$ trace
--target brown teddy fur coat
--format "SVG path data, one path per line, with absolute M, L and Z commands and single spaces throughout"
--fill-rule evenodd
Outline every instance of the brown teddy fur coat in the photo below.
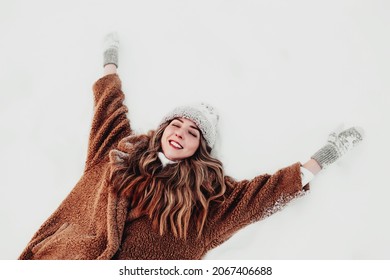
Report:
M 111 161 L 120 161 L 122 156 L 128 156 L 126 137 L 132 133 L 129 121 L 126 116 L 127 108 L 123 103 L 124 97 L 118 75 L 112 74 L 100 79 L 93 85 L 95 109 L 90 136 L 85 170 L 80 180 L 54 213 L 46 221 L 35 234 L 18 259 L 200 259 L 211 249 L 225 241 L 238 230 L 251 223 L 264 218 L 279 210 L 292 199 L 303 194 L 300 172 L 300 164 L 296 163 L 277 172 L 273 175 L 260 175 L 252 180 L 236 181 L 229 177 L 225 177 L 227 188 L 224 204 L 217 206 L 211 206 L 202 234 L 198 239 L 195 225 L 190 224 L 189 233 L 186 239 L 179 239 L 168 233 L 161 235 L 153 230 L 150 219 L 145 216 L 132 218 L 126 199 L 117 196 L 107 181 Z

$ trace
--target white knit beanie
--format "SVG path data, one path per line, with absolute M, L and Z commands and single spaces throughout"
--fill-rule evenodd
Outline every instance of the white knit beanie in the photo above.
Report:
M 210 148 L 213 148 L 216 140 L 217 134 L 217 127 L 219 116 L 215 109 L 210 105 L 203 103 L 198 104 L 177 107 L 170 112 L 164 117 L 160 123 L 160 127 L 164 123 L 172 120 L 176 118 L 184 118 L 192 120 L 195 123 L 202 133 L 203 136 Z

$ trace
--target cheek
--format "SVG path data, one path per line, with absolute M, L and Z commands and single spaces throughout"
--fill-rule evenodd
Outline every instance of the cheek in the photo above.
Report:
M 163 135 L 161 137 L 160 144 L 163 149 L 164 149 L 164 148 L 166 145 L 167 134 L 166 131 L 167 133 L 166 129 L 163 133 Z
M 172 134 L 171 130 L 168 126 L 164 131 L 162 135 L 161 140 L 162 142 L 165 138 L 165 141 L 169 135 Z
M 200 144 L 200 143 L 198 139 L 193 139 L 195 140 L 191 141 L 189 145 L 191 152 L 195 153 L 198 148 Z

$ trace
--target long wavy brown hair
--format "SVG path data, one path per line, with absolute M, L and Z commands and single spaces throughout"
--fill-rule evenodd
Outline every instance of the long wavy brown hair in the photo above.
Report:
M 120 164 L 113 164 L 109 180 L 119 194 L 129 198 L 129 208 L 135 216 L 147 215 L 152 220 L 153 228 L 162 235 L 168 231 L 172 232 L 175 237 L 186 238 L 191 220 L 194 221 L 199 237 L 204 227 L 210 204 L 222 202 L 226 188 L 222 163 L 210 155 L 211 150 L 201 135 L 200 146 L 193 156 L 174 164 L 169 164 L 163 168 L 157 154 L 161 151 L 161 137 L 169 122 L 161 126 L 155 131 L 151 131 L 147 134 L 130 137 L 128 141 L 132 144 L 128 157 Z

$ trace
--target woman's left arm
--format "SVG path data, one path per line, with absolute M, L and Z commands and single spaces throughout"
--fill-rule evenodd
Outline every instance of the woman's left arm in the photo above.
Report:
M 326 144 L 321 148 L 304 164 L 296 163 L 288 167 L 282 169 L 271 175 L 268 174 L 259 176 L 250 181 L 246 180 L 238 182 L 228 177 L 226 179 L 226 183 L 228 190 L 225 201 L 221 206 L 215 208 L 213 213 L 210 215 L 209 232 L 210 235 L 208 240 L 210 248 L 217 246 L 228 238 L 236 231 L 251 223 L 262 219 L 282 209 L 291 200 L 304 194 L 310 187 L 306 179 L 303 183 L 305 169 L 309 171 L 310 175 L 312 176 L 331 165 L 363 140 L 364 134 L 362 129 L 357 127 L 352 127 L 338 133 L 331 133 Z
M 226 177 L 225 182 L 227 186 L 227 191 L 224 202 L 220 205 L 216 206 L 210 214 L 207 228 L 205 233 L 208 249 L 213 248 L 226 240 L 230 237 L 237 231 L 247 225 L 265 218 L 280 210 L 289 202 L 293 199 L 302 195 L 310 188 L 308 183 L 303 189 L 301 175 L 301 163 L 296 163 L 280 170 L 272 175 L 266 174 L 258 176 L 251 180 L 236 181 L 230 177 Z

